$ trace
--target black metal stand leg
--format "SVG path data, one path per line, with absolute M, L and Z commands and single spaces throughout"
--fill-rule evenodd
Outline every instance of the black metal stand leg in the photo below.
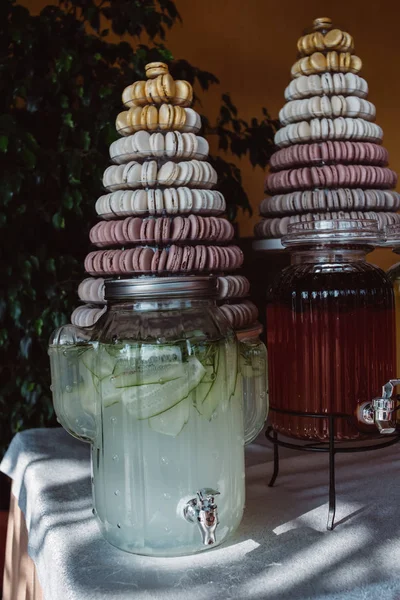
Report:
M 336 507 L 335 473 L 335 444 L 334 417 L 329 415 L 329 508 L 327 526 L 327 530 L 333 530 L 334 526 L 334 522 Z
M 302 440 L 292 443 L 278 439 L 278 433 L 273 430 L 272 426 L 267 427 L 265 434 L 266 438 L 273 444 L 274 452 L 274 468 L 272 476 L 268 486 L 272 487 L 277 479 L 279 472 L 279 446 L 294 450 L 308 451 L 313 452 L 329 452 L 329 507 L 327 525 L 327 530 L 333 530 L 336 510 L 335 467 L 335 455 L 338 453 L 347 453 L 368 451 L 382 449 L 393 445 L 400 442 L 400 428 L 394 433 L 388 436 L 377 444 L 375 443 L 380 436 L 377 434 L 371 438 L 366 445 L 356 444 L 352 447 L 347 445 L 343 446 L 339 441 L 335 442 L 335 432 L 337 419 L 345 420 L 356 430 L 363 433 L 358 427 L 353 417 L 344 413 L 326 414 L 328 413 L 309 413 L 275 408 L 270 406 L 270 411 L 280 414 L 310 419 L 319 419 L 328 420 L 329 429 L 328 434 L 328 441 L 323 441 L 315 440 L 310 443 L 306 443 Z M 357 442 L 356 438 L 347 442 L 353 441 Z
M 273 431 L 272 435 L 273 437 L 274 462 L 274 470 L 268 486 L 272 488 L 278 476 L 279 472 L 279 446 L 277 442 L 278 438 L 278 435 L 276 431 Z

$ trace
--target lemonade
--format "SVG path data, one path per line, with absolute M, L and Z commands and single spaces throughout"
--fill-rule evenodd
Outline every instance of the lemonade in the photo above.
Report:
M 223 542 L 240 524 L 244 507 L 244 444 L 252 440 L 264 423 L 266 415 L 265 355 L 257 332 L 246 341 L 248 350 L 244 361 L 243 350 L 223 313 L 216 305 L 217 291 L 216 277 L 187 276 L 105 280 L 106 312 L 91 329 L 66 325 L 54 332 L 50 341 L 50 349 L 54 405 L 59 421 L 70 433 L 91 444 L 92 482 L 94 512 L 105 539 L 117 547 L 133 553 L 154 556 L 177 556 L 200 552 Z M 246 396 L 246 413 L 243 408 L 244 392 Z
M 240 523 L 244 504 L 244 440 L 242 380 L 236 343 L 230 339 L 195 343 L 182 342 L 162 345 L 153 343 L 83 344 L 50 348 L 55 406 L 60 422 L 70 431 L 88 440 L 92 434 L 93 495 L 95 508 L 104 536 L 113 544 L 131 552 L 153 555 L 180 555 L 202 550 L 198 529 L 183 518 L 183 506 L 203 487 L 219 490 L 217 543 L 221 543 Z

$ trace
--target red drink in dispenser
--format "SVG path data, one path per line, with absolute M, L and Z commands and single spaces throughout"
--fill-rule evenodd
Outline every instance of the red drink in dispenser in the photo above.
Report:
M 284 269 L 271 289 L 267 310 L 268 349 L 271 408 L 307 413 L 345 414 L 350 418 L 335 418 L 335 438 L 339 440 L 353 440 L 376 432 L 376 428 L 357 422 L 358 407 L 380 395 L 383 383 L 396 376 L 395 359 L 395 318 L 392 285 L 382 270 L 366 262 L 365 258 L 378 236 L 376 224 L 365 221 L 322 221 L 296 224 L 283 241 L 292 252 L 292 264 Z M 273 428 L 282 434 L 298 438 L 323 441 L 329 438 L 329 419 L 284 414 L 271 410 L 270 417 Z

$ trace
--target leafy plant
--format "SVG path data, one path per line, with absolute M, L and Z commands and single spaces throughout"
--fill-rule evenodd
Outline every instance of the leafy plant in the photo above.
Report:
M 0 320 L 0 451 L 4 449 L 14 433 L 24 428 L 54 424 L 49 381 L 49 368 L 46 348 L 51 331 L 67 321 L 76 301 L 76 287 L 83 274 L 83 259 L 88 247 L 88 229 L 95 219 L 94 202 L 101 193 L 101 177 L 107 164 L 108 146 L 117 137 L 113 121 L 121 108 L 121 93 L 126 85 L 144 77 L 144 66 L 148 61 L 160 60 L 169 63 L 173 77 L 187 79 L 203 91 L 218 80 L 214 75 L 193 66 L 184 60 L 174 60 L 164 43 L 167 31 L 181 18 L 172 0 L 60 0 L 58 6 L 48 6 L 36 17 L 14 0 L 3 0 L 0 4 L 0 138 L 1 173 L 0 200 L 1 261 Z M 276 124 L 264 109 L 262 121 L 254 119 L 249 124 L 238 117 L 237 110 L 228 95 L 223 95 L 219 120 L 213 126 L 205 121 L 206 134 L 217 135 L 220 149 L 239 157 L 248 156 L 252 164 L 265 166 L 271 152 Z M 238 207 L 250 210 L 238 167 L 218 156 L 214 160 L 220 179 L 220 188 L 227 200 L 229 217 L 234 219 Z M 120 36 L 129 36 L 130 41 L 109 42 L 110 31 Z M 143 36 L 150 40 L 148 45 L 142 43 Z

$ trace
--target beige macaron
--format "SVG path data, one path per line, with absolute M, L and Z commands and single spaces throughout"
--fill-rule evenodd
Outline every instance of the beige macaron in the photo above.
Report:
M 303 57 L 305 58 L 300 59 L 300 67 L 301 71 L 304 75 L 308 75 L 312 74 L 314 69 L 311 63 L 311 59 L 309 56 Z
M 346 62 L 346 57 L 347 53 L 343 52 L 342 52 L 338 54 L 339 58 L 339 71 L 341 72 L 345 72 L 347 71 Z
M 133 83 L 124 89 L 122 95 L 122 101 L 125 106 L 129 107 L 134 101 Z
M 333 50 L 339 48 L 341 43 L 342 43 L 343 37 L 343 33 L 341 30 L 337 29 L 331 29 L 324 37 L 324 44 L 327 49 L 331 49 Z
M 165 130 L 169 130 L 173 128 L 174 119 L 175 115 L 175 107 L 169 104 L 162 104 L 159 110 L 159 123 L 160 129 Z
M 180 106 L 175 106 L 174 109 L 175 114 L 174 117 L 174 128 L 181 130 L 184 128 L 186 121 L 186 114 L 184 108 Z
M 146 103 L 146 95 L 145 88 L 146 82 L 142 80 L 138 81 L 133 84 L 133 89 L 135 104 L 140 105 L 142 105 Z
M 169 73 L 158 76 L 156 80 L 156 84 L 161 103 L 162 102 L 170 102 L 174 98 L 175 94 L 175 83 L 173 79 Z
M 302 50 L 304 54 L 309 55 L 314 51 L 314 47 L 312 35 L 307 35 L 302 38 Z
M 297 49 L 299 54 L 302 55 L 303 51 L 303 37 L 305 36 L 303 36 L 299 38 L 297 42 Z
M 174 103 L 181 106 L 188 107 L 192 104 L 193 98 L 193 90 L 192 85 L 188 82 L 184 80 L 175 80 L 175 94 Z
M 327 65 L 329 71 L 337 72 L 339 69 L 339 60 L 338 53 L 335 51 L 330 51 L 332 52 L 328 52 L 326 57 Z
M 322 34 L 321 33 L 317 31 L 312 35 L 313 45 L 315 50 L 317 51 L 321 51 L 325 50 L 324 38 Z
M 326 17 L 321 17 L 323 18 L 318 18 L 314 19 L 313 24 L 313 28 L 315 31 L 327 29 L 331 29 L 332 27 L 332 21 L 330 18 Z
M 143 124 L 143 112 L 145 112 L 145 126 L 144 128 L 150 131 L 155 131 L 158 127 L 158 110 L 155 106 L 152 105 L 143 107 L 142 112 L 142 117 L 141 121 Z
M 301 69 L 300 65 L 300 61 L 296 61 L 293 65 L 291 69 L 291 75 L 293 78 L 297 78 L 304 74 Z
M 349 33 L 345 32 L 343 32 L 343 38 L 340 49 L 341 50 L 345 52 L 352 52 L 354 49 L 354 42 L 352 37 Z
M 362 62 L 360 58 L 358 56 L 354 55 L 352 55 L 351 58 L 350 67 L 350 71 L 353 73 L 357 73 L 361 70 L 362 66 Z
M 142 123 L 142 117 L 141 119 L 142 111 L 142 107 L 138 107 L 137 106 L 130 108 L 128 112 L 128 119 L 131 126 L 133 130 L 136 130 L 140 128 Z
M 327 61 L 325 57 L 322 53 L 318 52 L 314 53 L 310 56 L 310 62 L 312 69 L 311 73 L 318 72 L 323 72 L 326 70 L 327 66 Z
M 147 80 L 146 85 L 146 97 L 148 102 L 152 104 L 158 104 L 162 101 L 161 100 L 158 90 L 157 83 L 157 78 L 153 79 L 151 79 Z
M 163 75 L 168 73 L 168 67 L 165 63 L 159 62 L 154 62 L 146 64 L 145 69 L 146 77 L 153 79 L 154 78 L 160 75 Z
M 129 116 L 129 111 L 124 111 L 120 113 L 119 113 L 116 119 L 116 124 L 115 122 L 116 129 L 120 134 L 124 135 L 128 135 L 132 132 L 131 130 L 131 126 Z

